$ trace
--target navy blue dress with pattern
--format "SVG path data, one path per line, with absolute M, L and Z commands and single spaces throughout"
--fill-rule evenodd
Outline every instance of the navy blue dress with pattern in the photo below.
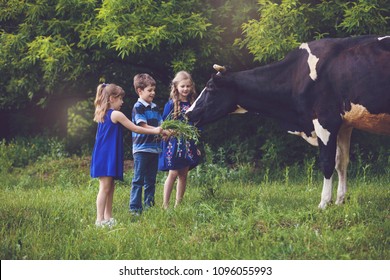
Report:
M 195 142 L 191 140 L 187 141 L 175 137 L 171 137 L 166 141 L 161 141 L 162 151 L 159 156 L 159 160 L 158 169 L 161 171 L 178 170 L 183 168 L 189 166 L 189 170 L 195 167 L 199 164 L 199 157 L 197 153 L 197 148 Z M 171 117 L 174 107 L 173 101 L 169 100 L 165 105 L 163 114 L 162 116 L 163 120 L 169 119 Z M 183 116 L 184 116 L 185 111 L 192 105 L 188 102 L 180 102 L 180 110 L 181 114 L 179 115 L 178 120 L 185 121 Z
M 123 181 L 124 159 L 123 146 L 123 126 L 119 123 L 113 123 L 111 120 L 112 109 L 109 109 L 104 118 L 104 122 L 98 124 L 95 143 L 92 155 L 90 174 L 94 178 L 105 176 L 112 177 L 115 179 Z

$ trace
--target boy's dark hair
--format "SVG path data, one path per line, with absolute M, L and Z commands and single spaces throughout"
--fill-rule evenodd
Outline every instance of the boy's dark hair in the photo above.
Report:
M 149 74 L 145 73 L 141 73 L 134 76 L 133 83 L 136 93 L 138 88 L 142 90 L 149 86 L 156 86 L 156 82 Z

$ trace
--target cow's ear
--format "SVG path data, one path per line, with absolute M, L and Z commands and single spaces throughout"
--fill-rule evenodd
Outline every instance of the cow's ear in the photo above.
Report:
M 213 82 L 217 84 L 221 81 L 223 80 L 223 75 L 222 77 L 221 73 L 215 73 L 217 74 L 212 74 L 212 78 Z

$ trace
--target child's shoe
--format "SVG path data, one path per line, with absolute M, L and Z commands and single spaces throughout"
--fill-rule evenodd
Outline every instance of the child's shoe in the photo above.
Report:
M 103 228 L 107 227 L 111 228 L 115 226 L 117 223 L 116 219 L 112 218 L 111 218 L 108 220 L 96 221 L 95 224 L 96 227 L 99 228 Z
M 96 221 L 95 224 L 96 228 L 104 228 L 107 224 L 108 223 L 104 220 L 102 221 Z
M 111 228 L 117 225 L 117 222 L 115 218 L 111 218 L 107 221 L 106 222 L 108 227 Z

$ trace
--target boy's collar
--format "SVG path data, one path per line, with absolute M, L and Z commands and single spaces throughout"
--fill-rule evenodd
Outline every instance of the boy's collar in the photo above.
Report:
M 144 105 L 146 107 L 151 106 L 151 108 L 153 108 L 157 106 L 156 104 L 152 102 L 153 103 L 149 103 L 142 99 L 143 98 L 138 98 L 138 101 Z

